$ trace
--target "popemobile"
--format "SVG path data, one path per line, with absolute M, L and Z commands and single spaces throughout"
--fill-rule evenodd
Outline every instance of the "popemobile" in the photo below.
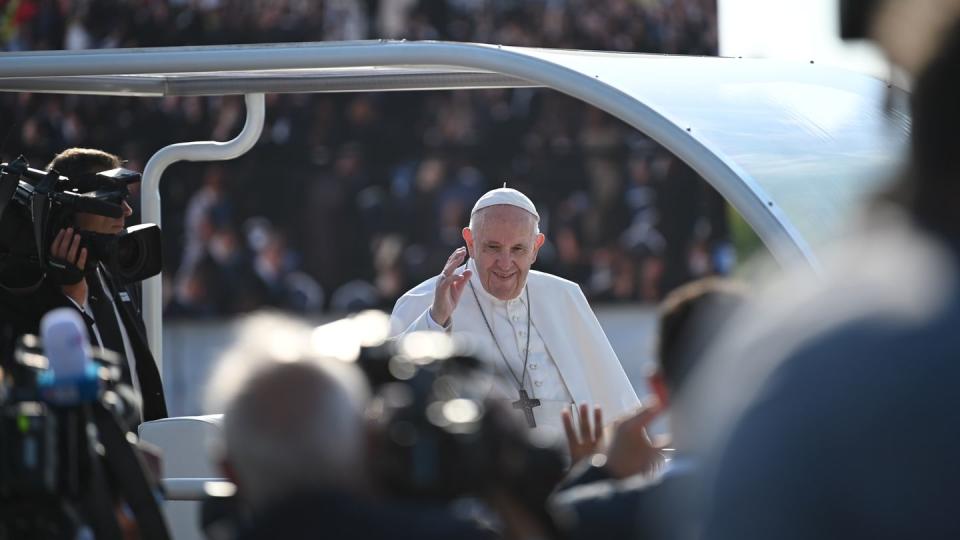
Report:
M 0 91 L 147 97 L 245 95 L 247 117 L 242 131 L 230 141 L 183 141 L 160 149 L 148 162 L 142 175 L 141 204 L 143 221 L 162 225 L 159 189 L 164 170 L 175 162 L 230 160 L 242 155 L 256 143 L 264 125 L 266 93 L 410 91 L 543 87 L 567 94 L 613 115 L 663 146 L 701 175 L 741 215 L 781 266 L 803 266 L 817 273 L 823 247 L 843 233 L 843 225 L 865 197 L 887 180 L 905 153 L 910 125 L 906 92 L 887 81 L 859 73 L 803 62 L 543 49 L 449 42 L 366 41 L 257 45 L 5 53 L 0 56 Z M 199 539 L 198 501 L 211 491 L 225 487 L 207 458 L 206 441 L 220 429 L 218 416 L 166 418 L 141 424 L 140 436 L 162 449 L 165 510 L 173 538 L 185 540 Z M 164 377 L 170 376 L 163 368 L 162 276 L 156 275 L 143 283 L 145 321 L 152 351 Z

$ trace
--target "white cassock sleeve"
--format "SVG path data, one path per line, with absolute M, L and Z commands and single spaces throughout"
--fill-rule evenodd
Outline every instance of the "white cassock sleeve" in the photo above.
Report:
M 408 333 L 418 331 L 449 331 L 450 325 L 443 327 L 431 318 L 429 311 L 432 305 L 437 277 L 433 277 L 425 281 L 404 294 L 396 303 L 390 317 L 390 337 L 395 338 Z

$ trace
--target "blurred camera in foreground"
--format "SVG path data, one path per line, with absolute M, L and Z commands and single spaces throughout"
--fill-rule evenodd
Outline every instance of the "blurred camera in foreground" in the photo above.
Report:
M 525 506 L 538 509 L 563 474 L 564 461 L 559 452 L 547 441 L 537 440 L 504 402 L 487 399 L 496 375 L 480 360 L 474 343 L 466 338 L 434 332 L 417 332 L 375 349 L 365 349 L 359 360 L 375 387 L 375 397 L 370 408 L 370 416 L 377 423 L 379 439 L 375 463 L 385 486 L 396 496 L 440 500 L 469 496 L 486 496 L 501 490 L 511 493 Z
M 130 429 L 138 423 L 139 400 L 131 388 L 120 381 L 119 357 L 105 349 L 92 350 L 88 344 L 85 326 L 76 311 L 65 308 L 52 311 L 41 322 L 42 339 L 32 335 L 23 336 L 14 346 L 8 334 L 2 341 L 7 345 L 0 355 L 0 539 L 118 538 L 128 525 L 139 529 L 141 538 L 167 539 L 167 531 L 155 495 L 154 479 L 149 475 Z
M 388 341 L 389 320 L 382 312 L 366 312 L 311 329 L 300 321 L 265 321 L 242 330 L 235 357 L 226 356 L 213 378 L 211 410 L 217 410 L 217 393 L 224 408 L 224 444 L 220 458 L 227 476 L 236 483 L 239 502 L 250 509 L 251 521 L 240 516 L 238 527 L 251 533 L 243 538 L 267 537 L 287 528 L 321 522 L 325 530 L 348 530 L 367 538 L 487 538 L 474 521 L 454 512 L 448 503 L 465 498 L 488 503 L 466 505 L 494 523 L 498 520 L 484 506 L 501 515 L 503 507 L 545 521 L 544 502 L 563 472 L 560 453 L 529 439 L 529 430 L 513 414 L 486 400 L 493 379 L 468 343 L 440 334 L 415 334 L 400 342 Z

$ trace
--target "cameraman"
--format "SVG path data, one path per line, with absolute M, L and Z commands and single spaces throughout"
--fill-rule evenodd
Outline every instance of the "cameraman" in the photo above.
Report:
M 38 333 L 40 320 L 44 314 L 57 307 L 71 307 L 79 311 L 87 324 L 92 343 L 119 353 L 124 360 L 121 366 L 123 381 L 131 385 L 142 400 L 141 419 L 150 420 L 167 417 L 167 413 L 160 375 L 148 346 L 138 303 L 139 293 L 132 287 L 117 284 L 105 261 L 110 260 L 117 248 L 115 240 L 124 229 L 124 219 L 133 212 L 126 200 L 127 186 L 109 178 L 94 177 L 97 173 L 117 168 L 122 163 L 117 156 L 100 150 L 81 148 L 70 148 L 57 155 L 46 168 L 68 178 L 62 189 L 84 193 L 101 190 L 111 190 L 122 194 L 123 215 L 117 218 L 82 212 L 75 213 L 67 227 L 56 232 L 49 248 L 50 264 L 40 286 L 25 296 L 4 288 L 0 290 L 0 321 L 13 326 L 16 333 Z

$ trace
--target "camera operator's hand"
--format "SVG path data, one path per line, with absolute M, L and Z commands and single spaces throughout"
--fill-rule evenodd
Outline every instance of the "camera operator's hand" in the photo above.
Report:
M 430 311 L 430 315 L 435 322 L 445 327 L 449 324 L 451 316 L 459 301 L 464 289 L 472 273 L 469 269 L 458 275 L 454 273 L 455 269 L 462 264 L 465 259 L 467 252 L 466 247 L 460 247 L 452 253 L 439 277 L 436 287 L 433 304 Z
M 87 285 L 83 275 L 87 259 L 87 248 L 80 248 L 81 235 L 71 227 L 59 231 L 51 244 L 48 275 L 56 282 L 60 284 L 62 291 L 79 305 L 83 305 L 87 298 Z
M 571 457 L 571 464 L 575 464 L 599 451 L 603 436 L 603 415 L 600 407 L 595 407 L 593 413 L 593 422 L 591 427 L 589 408 L 588 404 L 581 404 L 578 409 L 579 415 L 579 433 L 574 426 L 572 416 L 569 410 L 563 410 L 562 415 L 562 420 Z

